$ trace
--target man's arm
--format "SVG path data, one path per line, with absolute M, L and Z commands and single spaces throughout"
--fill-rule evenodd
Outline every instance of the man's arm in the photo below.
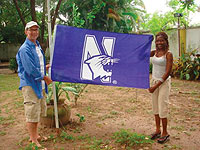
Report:
M 43 78 L 47 85 L 51 84 L 52 82 L 52 81 L 48 76 L 44 76 L 44 78 Z

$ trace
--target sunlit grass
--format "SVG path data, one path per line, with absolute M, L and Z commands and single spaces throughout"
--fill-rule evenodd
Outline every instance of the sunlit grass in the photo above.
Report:
M 4 75 L 0 74 L 0 93 L 4 91 L 12 91 L 18 89 L 19 85 L 19 76 L 18 78 L 17 74 L 8 75 Z

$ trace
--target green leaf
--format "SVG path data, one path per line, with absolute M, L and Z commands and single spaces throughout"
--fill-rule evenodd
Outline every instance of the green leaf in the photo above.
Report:
M 66 96 L 69 101 L 71 100 L 68 93 L 66 91 Z
M 48 104 L 52 98 L 53 92 L 54 91 L 49 91 L 48 96 L 47 94 L 47 99 L 46 100 Z
M 79 96 L 79 93 L 78 92 L 74 92 L 73 93 L 75 96 Z
M 63 87 L 61 88 L 65 91 L 76 92 L 76 89 L 72 87 Z
M 195 78 L 196 81 L 199 77 L 200 73 L 198 71 Z
M 125 12 L 121 14 L 123 15 L 127 15 L 133 17 L 133 18 L 135 21 L 139 18 L 138 17 L 135 13 L 129 12 Z
M 183 80 L 183 72 L 181 72 L 180 75 L 180 79 Z
M 190 75 L 188 74 L 186 74 L 186 80 L 189 80 L 190 79 Z
M 195 75 L 196 77 L 198 75 L 198 71 L 195 70 L 193 71 Z

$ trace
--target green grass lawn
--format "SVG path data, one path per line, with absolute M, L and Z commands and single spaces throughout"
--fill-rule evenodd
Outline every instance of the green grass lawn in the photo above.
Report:
M 19 85 L 19 76 L 18 78 L 17 74 L 6 75 L 0 74 L 0 93 L 4 91 L 12 91 L 18 89 Z

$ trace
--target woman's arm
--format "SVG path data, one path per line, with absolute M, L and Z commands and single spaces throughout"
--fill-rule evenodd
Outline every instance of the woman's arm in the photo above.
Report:
M 153 57 L 155 54 L 155 50 L 152 50 L 150 54 L 150 57 Z
M 172 69 L 173 63 L 173 56 L 171 52 L 168 52 L 166 55 L 166 62 L 167 60 L 166 65 L 166 69 L 165 73 L 162 78 L 164 82 L 167 78 L 168 78 Z

